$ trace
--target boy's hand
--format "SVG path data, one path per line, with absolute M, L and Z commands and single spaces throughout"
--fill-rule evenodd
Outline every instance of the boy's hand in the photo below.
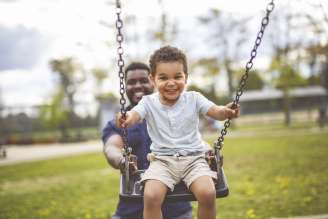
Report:
M 119 128 L 125 128 L 129 127 L 129 126 L 131 123 L 131 118 L 132 120 L 131 115 L 129 111 L 127 112 L 126 113 L 126 118 L 123 118 L 123 116 L 121 112 L 119 112 L 116 116 L 116 126 Z
M 224 106 L 221 106 L 215 105 L 209 109 L 206 115 L 214 119 L 222 121 L 227 119 L 230 118 L 230 119 L 238 117 L 240 113 L 240 104 L 234 105 L 232 101 L 231 103 L 228 104 Z
M 231 103 L 228 104 L 223 108 L 224 112 L 224 116 L 227 118 L 235 118 L 239 117 L 240 113 L 240 106 L 239 104 L 235 105 L 234 105 L 232 101 Z
M 127 128 L 135 124 L 139 121 L 140 121 L 140 117 L 138 113 L 132 110 L 126 112 L 126 118 L 123 118 L 122 114 L 120 113 L 119 112 L 116 116 L 116 126 L 119 128 Z

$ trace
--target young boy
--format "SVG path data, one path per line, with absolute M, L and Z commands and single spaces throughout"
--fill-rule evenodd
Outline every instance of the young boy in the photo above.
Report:
M 151 73 L 150 78 L 158 92 L 153 94 L 144 96 L 138 104 L 132 110 L 127 112 L 125 120 L 119 115 L 116 122 L 118 127 L 128 127 L 145 119 L 147 123 L 148 132 L 152 141 L 151 150 L 155 156 L 149 167 L 141 178 L 145 182 L 144 195 L 144 219 L 151 219 L 162 218 L 161 211 L 161 207 L 168 189 L 173 190 L 176 184 L 183 180 L 192 193 L 194 194 L 198 202 L 198 218 L 203 219 L 214 219 L 216 214 L 215 196 L 216 192 L 212 178 L 216 179 L 216 173 L 211 171 L 205 159 L 204 152 L 204 146 L 198 129 L 199 119 L 199 112 L 217 120 L 223 120 L 238 117 L 239 113 L 239 105 L 234 110 L 231 103 L 225 106 L 217 106 L 199 93 L 184 91 L 188 76 L 187 61 L 184 53 L 175 47 L 165 46 L 154 52 L 150 59 L 150 63 Z

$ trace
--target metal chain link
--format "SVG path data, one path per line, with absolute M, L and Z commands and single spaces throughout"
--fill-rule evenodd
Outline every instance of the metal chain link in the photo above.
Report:
M 126 118 L 126 107 L 125 109 L 126 100 L 124 96 L 125 90 L 125 83 L 124 66 L 123 53 L 124 51 L 122 45 L 124 39 L 122 34 L 123 22 L 120 15 L 121 15 L 121 4 L 119 0 L 116 0 L 116 16 L 117 14 L 116 27 L 117 31 L 116 40 L 118 44 L 117 52 L 118 54 L 118 59 L 117 63 L 119 70 L 118 69 L 118 74 L 120 81 L 120 103 L 121 107 L 120 110 L 123 117 L 124 118 Z M 126 155 L 129 155 L 131 151 L 132 150 L 128 149 L 127 130 L 128 129 L 124 128 L 122 129 L 122 133 L 124 148 Z
M 120 81 L 120 111 L 122 115 L 123 118 L 126 118 L 126 107 L 125 109 L 126 100 L 124 96 L 125 92 L 125 81 L 124 66 L 123 53 L 124 51 L 122 45 L 124 38 L 122 33 L 123 23 L 123 22 L 120 15 L 121 15 L 121 5 L 120 0 L 116 0 L 116 16 L 117 14 L 116 27 L 117 31 L 116 40 L 118 44 L 117 52 L 118 54 L 118 59 L 117 63 L 119 70 L 118 69 L 118 74 Z M 129 167 L 130 157 L 132 150 L 128 145 L 128 137 L 127 128 L 123 127 L 125 128 L 122 128 L 123 148 L 123 155 L 125 158 L 125 188 L 126 192 L 130 193 L 131 192 L 130 183 L 130 172 Z
M 238 87 L 235 98 L 234 98 L 233 102 L 233 106 L 237 106 L 240 98 L 243 93 L 249 75 L 248 74 L 251 69 L 252 69 L 253 65 L 253 61 L 257 54 L 257 50 L 260 45 L 261 44 L 265 29 L 269 22 L 269 17 L 274 8 L 274 0 L 270 0 L 272 1 L 268 3 L 266 10 L 266 15 L 262 18 L 260 30 L 257 35 L 253 49 L 251 51 L 250 58 L 245 67 L 245 72 L 240 81 Z M 220 135 L 217 140 L 214 144 L 215 149 L 220 150 L 222 149 L 224 140 L 224 136 L 227 134 L 227 130 L 229 127 L 231 123 L 231 119 L 230 118 L 224 122 L 224 127 L 221 131 Z

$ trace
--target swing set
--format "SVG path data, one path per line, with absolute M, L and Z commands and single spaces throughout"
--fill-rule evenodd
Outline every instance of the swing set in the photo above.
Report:
M 124 173 L 121 177 L 120 186 L 120 197 L 124 200 L 130 201 L 143 199 L 143 192 L 139 183 L 141 176 L 145 170 L 140 170 L 134 171 L 130 170 L 130 163 L 133 162 L 131 154 L 132 150 L 128 145 L 127 136 L 127 129 L 123 127 L 122 135 L 124 147 L 123 150 L 123 155 L 125 158 L 125 169 Z M 207 160 L 211 169 L 217 172 L 218 179 L 215 183 L 216 193 L 216 198 L 222 198 L 228 196 L 229 190 L 226 177 L 223 168 L 223 157 L 221 153 L 224 143 L 224 138 L 231 123 L 231 119 L 226 120 L 218 138 L 213 145 L 214 151 L 209 151 L 206 155 Z M 245 71 L 239 82 L 236 94 L 233 101 L 233 105 L 237 106 L 245 88 L 249 73 L 253 66 L 253 62 L 257 54 L 257 50 L 261 43 L 266 28 L 269 22 L 270 13 L 274 10 L 274 0 L 270 0 L 266 8 L 266 14 L 262 19 L 260 28 L 250 54 L 250 59 L 246 62 Z M 120 81 L 120 111 L 124 119 L 126 115 L 126 107 L 125 109 L 126 100 L 124 96 L 125 90 L 123 50 L 122 43 L 124 38 L 122 33 L 123 23 L 121 16 L 121 5 L 120 0 L 116 0 L 116 13 L 117 17 L 116 24 L 117 33 L 116 38 L 118 45 L 117 51 L 118 55 L 118 60 L 117 64 L 119 69 L 118 74 Z M 169 202 L 182 201 L 194 201 L 196 200 L 193 194 L 188 189 L 182 181 L 177 185 L 176 185 L 173 192 L 169 191 L 166 196 L 165 201 Z

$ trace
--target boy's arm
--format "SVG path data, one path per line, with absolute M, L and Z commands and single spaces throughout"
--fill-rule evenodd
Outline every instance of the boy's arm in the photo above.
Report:
M 129 127 L 135 124 L 141 120 L 141 117 L 137 111 L 131 110 L 126 112 L 126 117 L 124 120 L 121 113 L 118 114 L 116 118 L 116 126 L 119 128 Z
M 238 104 L 238 106 L 234 108 L 233 105 L 233 103 L 230 103 L 225 106 L 222 106 L 214 105 L 211 107 L 209 109 L 206 115 L 212 118 L 218 120 L 222 120 L 220 121 L 230 118 L 235 118 L 239 116 L 240 107 Z

